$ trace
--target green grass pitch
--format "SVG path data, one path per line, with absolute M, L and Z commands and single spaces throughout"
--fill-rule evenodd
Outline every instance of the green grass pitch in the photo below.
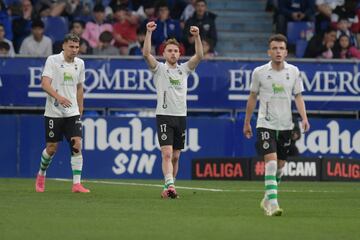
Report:
M 285 213 L 280 217 L 266 217 L 258 206 L 263 194 L 263 182 L 227 181 L 177 181 L 178 191 L 182 198 L 174 200 L 164 200 L 160 198 L 161 186 L 161 180 L 128 180 L 84 181 L 84 185 L 93 191 L 88 194 L 71 194 L 71 182 L 47 179 L 45 193 L 36 193 L 34 189 L 34 179 L 0 179 L 0 240 L 22 239 L 74 240 L 81 239 L 116 239 L 120 240 L 129 239 L 179 239 L 183 240 L 194 239 L 218 240 L 227 239 L 262 239 L 267 240 L 296 239 L 307 240 L 360 239 L 360 183 L 310 182 L 282 182 L 279 188 L 279 202 Z

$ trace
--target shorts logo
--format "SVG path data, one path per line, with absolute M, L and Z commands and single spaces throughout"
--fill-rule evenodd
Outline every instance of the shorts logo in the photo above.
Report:
M 270 144 L 266 141 L 264 141 L 263 145 L 263 149 L 268 149 L 270 146 Z
M 52 131 L 49 132 L 49 137 L 52 138 L 54 137 L 54 132 Z
M 167 138 L 167 136 L 164 132 L 161 136 L 161 138 L 164 142 Z

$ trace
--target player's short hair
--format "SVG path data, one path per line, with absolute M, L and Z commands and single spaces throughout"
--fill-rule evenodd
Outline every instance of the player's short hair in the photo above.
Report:
M 272 42 L 274 41 L 279 42 L 284 42 L 286 47 L 287 47 L 287 37 L 282 34 L 273 34 L 275 35 L 271 35 L 268 41 L 269 47 L 271 43 Z
M 164 49 L 169 45 L 171 45 L 169 44 L 176 45 L 180 50 L 180 44 L 175 38 L 171 38 L 167 40 L 164 44 Z
M 69 41 L 78 42 L 80 43 L 80 38 L 77 34 L 73 33 L 69 33 L 65 35 L 63 42 L 65 43 Z

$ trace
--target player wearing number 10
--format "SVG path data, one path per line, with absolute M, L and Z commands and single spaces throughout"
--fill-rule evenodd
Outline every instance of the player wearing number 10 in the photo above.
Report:
M 60 54 L 52 55 L 47 58 L 43 72 L 41 85 L 44 91 L 48 94 L 46 99 L 45 114 L 46 148 L 42 151 L 40 167 L 36 180 L 35 188 L 36 192 L 44 192 L 45 188 L 45 179 L 46 171 L 50 164 L 54 156 L 58 146 L 58 142 L 62 140 L 64 135 L 69 144 L 71 155 L 71 164 L 73 175 L 73 183 L 72 192 L 86 193 L 90 191 L 81 185 L 80 180 L 82 170 L 83 160 L 81 149 L 82 126 L 81 117 L 83 110 L 83 83 L 85 79 L 85 69 L 83 60 L 76 57 L 79 51 L 80 38 L 76 35 L 71 33 L 65 36 L 63 44 L 63 50 Z
M 252 131 L 250 123 L 251 116 L 256 105 L 258 95 L 260 103 L 256 127 L 257 131 L 257 143 L 258 149 L 264 157 L 265 163 L 265 194 L 264 198 L 261 202 L 261 206 L 264 210 L 266 215 L 271 216 L 281 216 L 283 211 L 279 206 L 277 199 L 278 194 L 278 182 L 282 175 L 284 165 L 289 151 L 291 132 L 293 128 L 291 103 L 293 94 L 295 97 L 295 105 L 302 119 L 302 129 L 307 132 L 310 127 L 307 117 L 304 100 L 301 94 L 304 90 L 302 81 L 299 70 L 296 66 L 289 64 L 284 61 L 287 55 L 287 38 L 279 33 L 270 37 L 268 54 L 272 60 L 268 63 L 258 67 L 253 71 L 249 97 L 246 108 L 246 113 L 243 131 L 244 135 L 248 138 L 252 138 Z
M 166 61 L 163 63 L 158 62 L 150 53 L 151 45 L 151 39 L 152 33 L 156 28 L 155 22 L 150 22 L 146 25 L 147 29 L 144 43 L 143 54 L 145 60 L 149 68 L 153 73 L 153 77 L 157 92 L 157 100 L 156 115 L 158 138 L 161 147 L 162 161 L 162 169 L 165 180 L 164 188 L 161 194 L 162 198 L 177 198 L 174 181 L 178 171 L 180 152 L 184 148 L 185 140 L 186 119 L 187 111 L 186 103 L 187 83 L 188 76 L 193 72 L 203 57 L 203 50 L 199 33 L 199 29 L 192 25 L 189 32 L 195 37 L 195 55 L 191 57 L 188 61 L 182 64 L 177 63 L 180 57 L 179 44 L 175 39 L 170 39 L 166 41 L 163 55 Z

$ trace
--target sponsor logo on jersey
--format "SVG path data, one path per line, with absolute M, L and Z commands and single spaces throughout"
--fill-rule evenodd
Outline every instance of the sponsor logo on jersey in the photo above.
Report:
M 284 87 L 283 85 L 274 83 L 272 84 L 273 92 L 274 94 L 278 94 L 283 93 L 285 92 Z
M 73 81 L 73 77 L 72 77 L 71 73 L 65 72 L 64 73 L 64 82 L 71 81 Z

